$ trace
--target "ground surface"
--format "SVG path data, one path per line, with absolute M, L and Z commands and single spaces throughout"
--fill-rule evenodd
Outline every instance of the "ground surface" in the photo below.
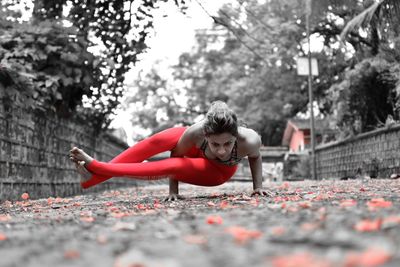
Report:
M 162 202 L 162 198 L 167 195 L 167 185 L 132 188 L 70 198 L 53 198 L 37 200 L 23 200 L 15 202 L 2 201 L 0 207 L 0 266 L 125 266 L 147 267 L 164 266 L 297 266 L 400 266 L 400 180 L 342 181 L 264 183 L 276 195 L 272 197 L 250 197 L 251 183 L 228 183 L 222 186 L 212 188 L 181 186 L 181 192 L 187 199 L 169 203 Z

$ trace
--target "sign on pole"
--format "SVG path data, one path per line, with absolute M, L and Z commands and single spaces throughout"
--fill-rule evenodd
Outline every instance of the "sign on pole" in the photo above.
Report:
M 303 76 L 308 76 L 309 74 L 309 65 L 308 58 L 306 57 L 301 57 L 297 58 L 297 71 L 298 75 Z M 316 57 L 311 59 L 311 63 L 312 75 L 314 76 L 318 76 L 319 74 L 318 69 L 318 65 Z

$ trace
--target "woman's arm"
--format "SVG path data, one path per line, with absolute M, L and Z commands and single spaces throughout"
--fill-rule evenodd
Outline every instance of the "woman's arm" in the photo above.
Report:
M 200 133 L 201 133 L 201 125 L 197 124 L 195 124 L 187 128 L 179 140 L 176 146 L 171 152 L 171 156 L 176 157 L 182 157 L 194 146 L 195 146 L 198 141 Z
M 248 159 L 252 177 L 253 183 L 253 191 L 252 195 L 264 195 L 268 196 L 272 194 L 266 190 L 265 191 L 262 187 L 263 176 L 262 178 L 262 159 L 260 151 L 261 143 L 261 139 L 259 135 L 253 131 L 248 141 L 249 151 L 248 155 Z
M 181 137 L 178 142 L 176 146 L 171 152 L 171 157 L 183 157 L 187 151 L 195 145 L 196 145 L 197 140 L 199 133 L 199 125 L 195 124 L 188 128 Z M 164 200 L 167 201 L 174 201 L 179 199 L 183 199 L 183 197 L 179 195 L 179 182 L 176 180 L 170 178 L 169 181 L 169 196 Z

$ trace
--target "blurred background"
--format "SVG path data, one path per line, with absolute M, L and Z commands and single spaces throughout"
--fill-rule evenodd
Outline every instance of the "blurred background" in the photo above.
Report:
M 280 145 L 287 120 L 295 117 L 307 118 L 308 112 L 307 77 L 297 76 L 296 58 L 305 56 L 308 50 L 305 29 L 306 1 L 295 0 L 279 1 L 270 0 L 260 1 L 227 0 L 223 1 L 55 1 L 2 0 L 1 5 L 1 68 L 21 73 L 32 86 L 27 94 L 31 96 L 30 105 L 52 110 L 62 116 L 84 115 L 93 116 L 92 123 L 102 128 L 122 128 L 129 133 L 126 139 L 130 144 L 159 129 L 181 124 L 190 124 L 204 114 L 210 102 L 218 99 L 225 100 L 235 110 L 246 124 L 260 132 L 264 145 Z M 374 129 L 385 124 L 387 118 L 398 121 L 398 69 L 399 51 L 397 1 L 350 1 L 326 0 L 313 2 L 311 18 L 311 51 L 318 60 L 319 76 L 314 78 L 314 109 L 319 119 L 328 120 L 327 127 L 338 130 L 335 139 Z M 349 21 L 363 12 L 365 17 L 348 25 Z M 132 127 L 142 129 L 132 131 Z
M 28 169 L 37 163 L 52 157 L 58 165 L 66 164 L 61 157 L 62 151 L 71 145 L 80 144 L 100 155 L 97 138 L 106 133 L 123 142 L 117 151 L 133 144 L 151 134 L 172 126 L 187 125 L 202 119 L 211 101 L 222 100 L 237 112 L 242 123 L 255 130 L 261 135 L 267 160 L 275 163 L 290 158 L 293 153 L 308 154 L 310 147 L 310 111 L 312 107 L 315 119 L 315 138 L 317 145 L 345 140 L 361 134 L 396 125 L 399 119 L 400 72 L 399 1 L 379 0 L 346 1 L 342 0 L 220 0 L 157 0 L 76 1 L 58 0 L 2 0 L 0 8 L 0 83 L 2 144 L 1 177 L 10 177 L 21 171 L 21 162 L 25 163 L 26 173 L 35 172 Z M 308 50 L 318 65 L 318 75 L 312 76 L 313 101 L 309 101 L 308 78 L 298 74 L 298 58 L 308 57 Z M 309 176 L 309 163 L 307 159 L 296 159 L 299 176 Z M 367 160 L 376 167 L 384 156 L 374 155 Z M 349 167 L 353 172 L 366 162 L 361 160 L 355 166 Z M 306 30 L 309 17 L 309 48 Z M 281 164 L 266 168 L 282 169 Z M 59 126 L 69 125 L 70 132 Z M 100 151 L 113 151 L 103 146 Z

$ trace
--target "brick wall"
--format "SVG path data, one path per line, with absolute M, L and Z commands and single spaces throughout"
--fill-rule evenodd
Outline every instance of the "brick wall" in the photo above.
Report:
M 79 146 L 98 159 L 107 161 L 127 148 L 127 144 L 111 136 L 104 134 L 99 135 L 83 122 L 79 123 L 64 119 L 60 119 L 38 112 L 28 112 L 22 108 L 12 107 L 5 107 L 0 99 L 0 200 L 9 199 L 18 199 L 23 192 L 28 192 L 32 198 L 55 196 L 63 196 L 96 191 L 128 184 L 137 184 L 134 180 L 113 179 L 91 189 L 82 191 L 79 182 L 79 177 L 75 171 L 73 164 L 69 161 L 68 152 L 74 146 Z
M 386 178 L 395 173 L 400 173 L 400 126 L 396 125 L 389 128 L 384 128 L 366 133 L 338 142 L 323 145 L 316 148 L 317 166 L 317 175 L 319 179 L 328 179 L 350 177 L 363 176 L 367 175 L 373 177 L 377 177 Z

